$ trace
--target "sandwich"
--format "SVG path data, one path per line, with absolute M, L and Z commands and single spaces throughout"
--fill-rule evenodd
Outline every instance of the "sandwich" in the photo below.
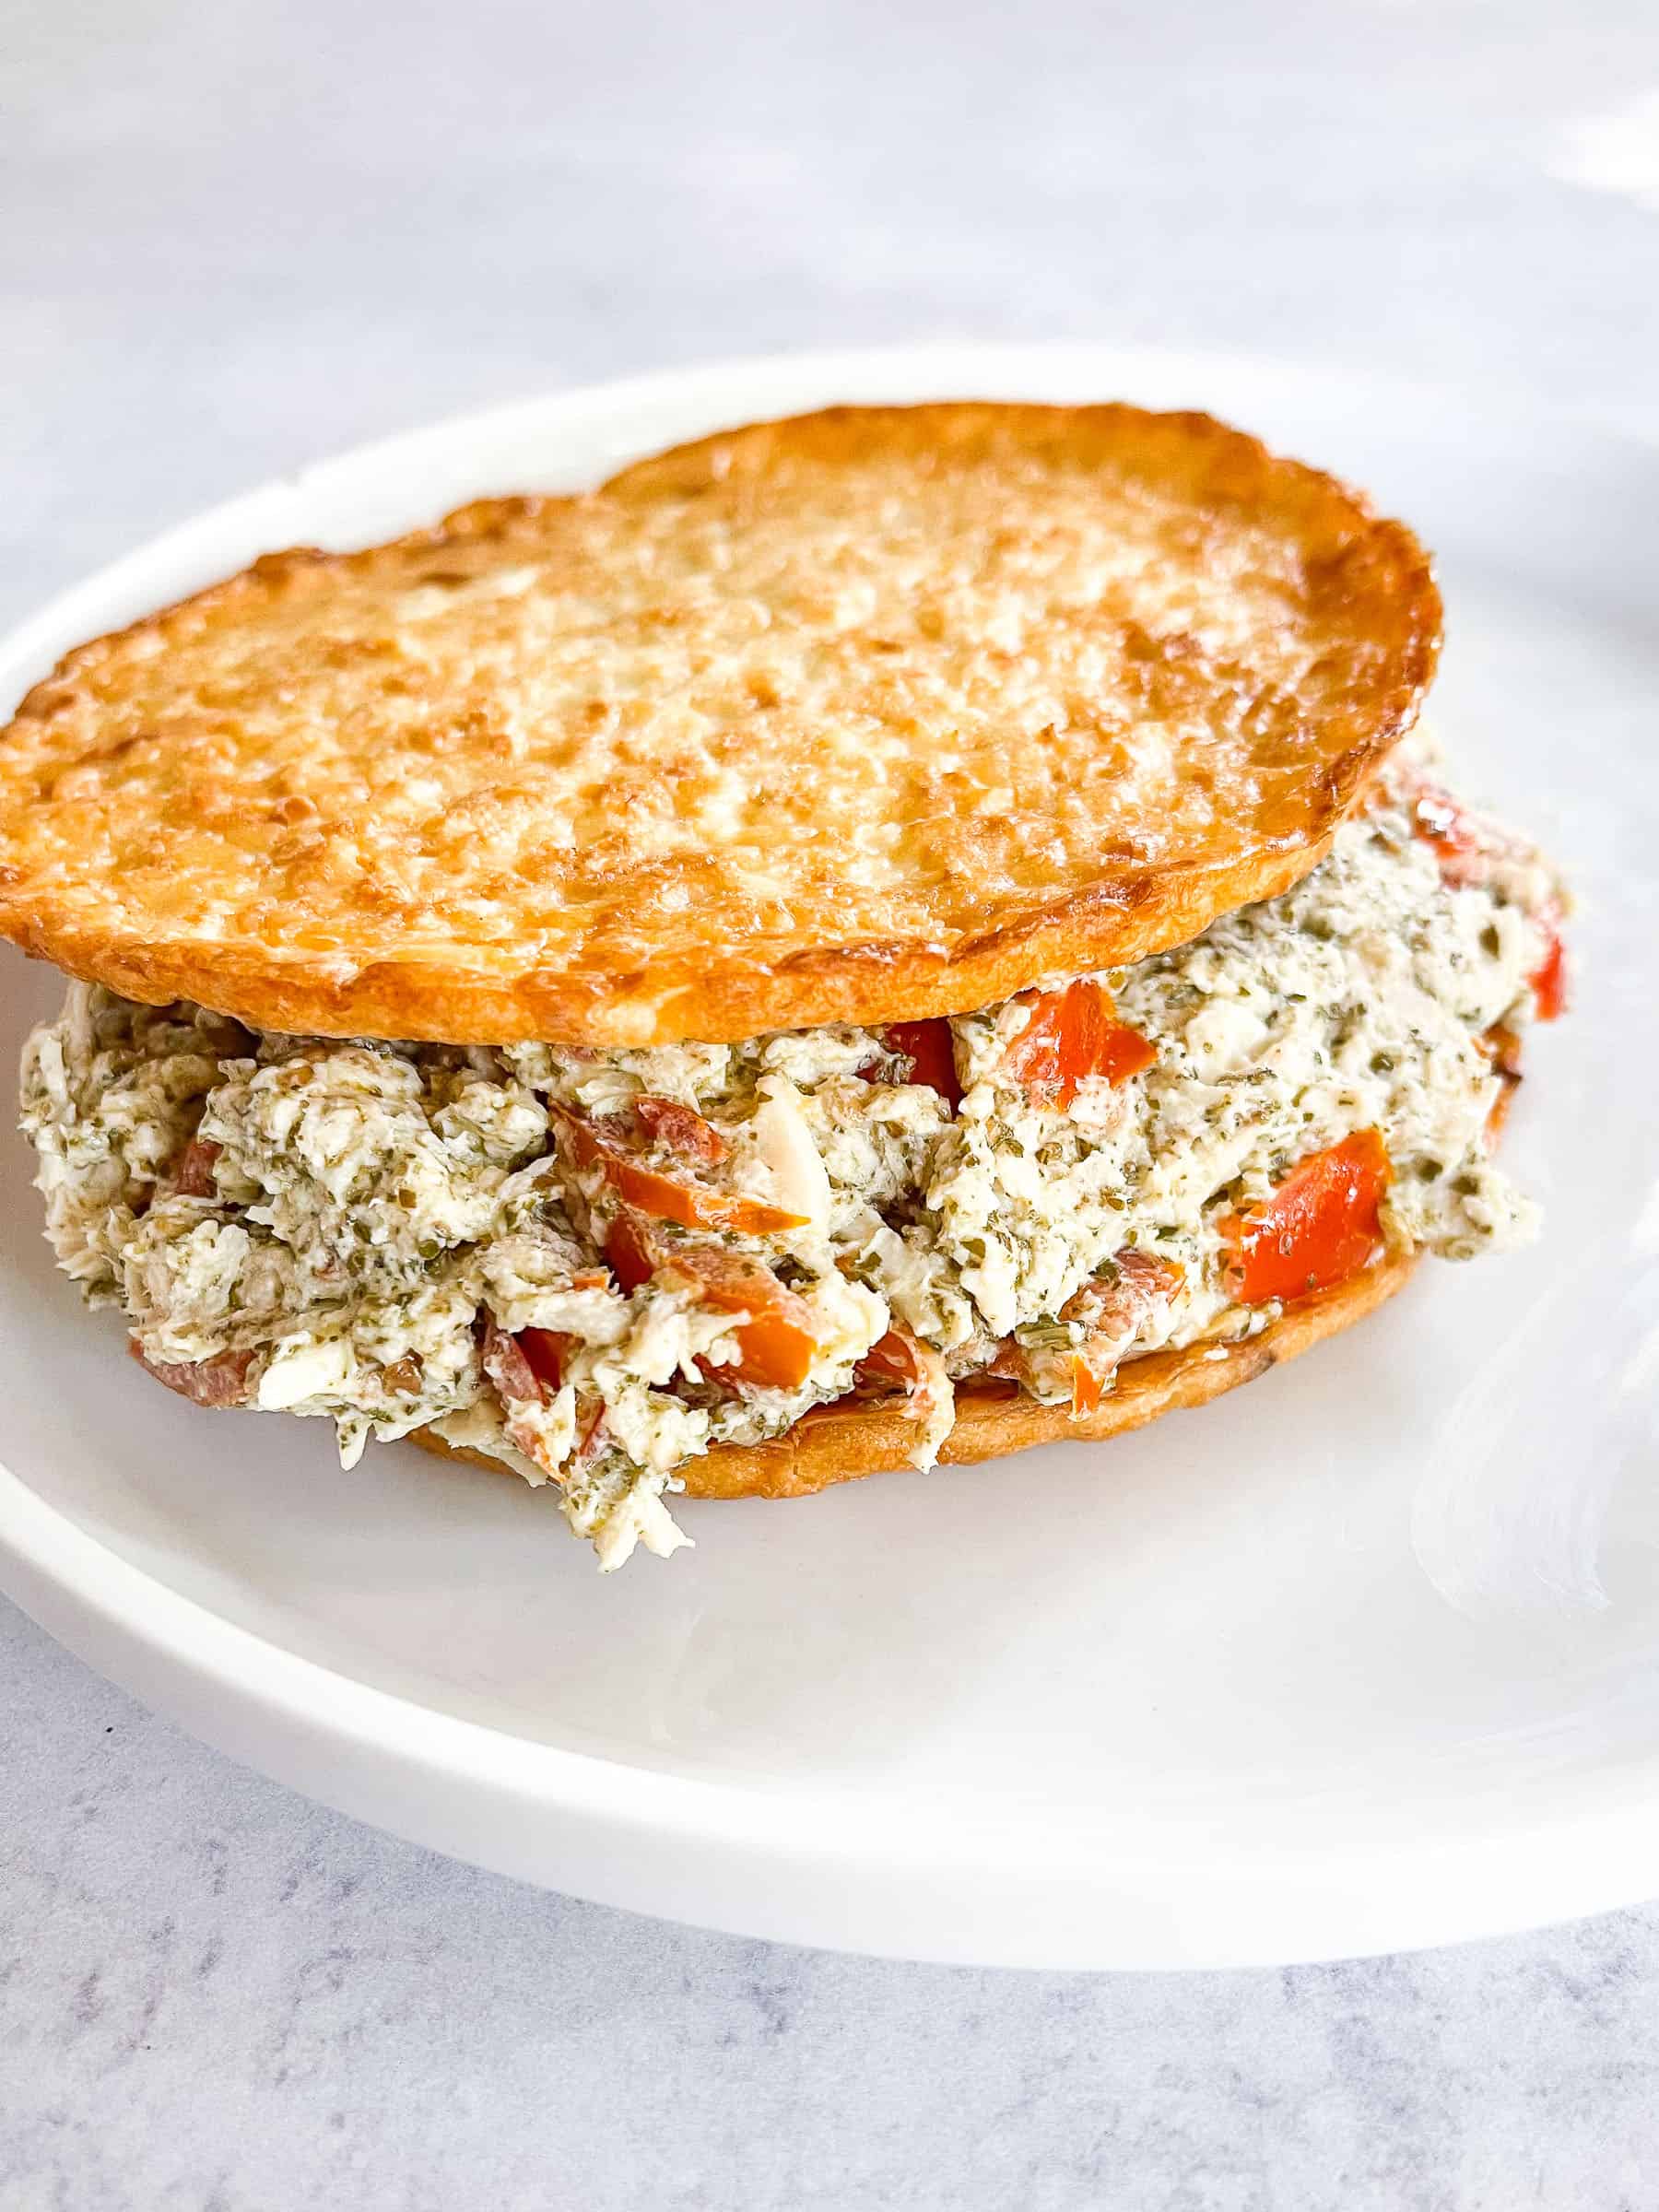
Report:
M 56 1257 L 93 1306 L 115 1308 L 147 1374 L 198 1406 L 325 1416 L 349 1467 L 370 1440 L 405 1440 L 518 1475 L 551 1498 L 606 1566 L 679 1546 L 676 1497 L 792 1497 L 885 1469 L 976 1460 L 1064 1437 L 1100 1439 L 1214 1397 L 1366 1315 L 1430 1253 L 1459 1261 L 1524 1240 L 1535 1215 L 1493 1159 L 1526 1027 L 1563 1006 L 1562 889 L 1535 848 L 1456 797 L 1416 723 L 1439 653 L 1441 604 L 1417 538 L 1341 484 L 1199 414 L 958 403 L 825 412 L 717 435 L 629 467 L 591 494 L 488 500 L 368 551 L 290 550 L 71 655 L 26 699 L 0 744 L 0 933 L 75 979 L 25 1053 L 21 1104 Z

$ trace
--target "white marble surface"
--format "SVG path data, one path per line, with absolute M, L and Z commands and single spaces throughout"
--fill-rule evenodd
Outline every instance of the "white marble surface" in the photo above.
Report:
M 1133 8 L 1060 5 L 391 6 L 215 0 L 13 0 L 0 11 L 6 126 L 0 134 L 0 618 L 213 497 L 363 436 L 551 384 L 735 350 L 945 335 L 1081 336 L 1285 351 L 1652 418 L 1659 343 L 1659 19 L 1649 0 Z M 9 2211 L 277 2212 L 537 2207 L 1177 2207 L 1179 2212 L 1636 2206 L 1659 2203 L 1659 1910 L 1430 1958 L 1270 1974 L 1131 1979 L 978 1974 L 816 1957 L 662 1926 L 525 1891 L 358 1829 L 234 1768 L 140 1712 L 10 1612 L 0 1618 L 0 2203 Z

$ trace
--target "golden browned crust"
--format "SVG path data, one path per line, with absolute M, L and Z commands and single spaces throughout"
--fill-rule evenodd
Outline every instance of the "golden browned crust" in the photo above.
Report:
M 1366 1316 L 1404 1285 L 1415 1262 L 1414 1253 L 1387 1257 L 1340 1287 L 1288 1308 L 1257 1336 L 1228 1347 L 1199 1344 L 1132 1360 L 1119 1369 L 1114 1387 L 1093 1414 L 1074 1419 L 1065 1406 L 1043 1406 L 1011 1384 L 980 1383 L 959 1391 L 956 1424 L 940 1454 L 942 1464 L 969 1464 L 1066 1438 L 1097 1441 L 1138 1428 L 1174 1409 L 1199 1406 L 1286 1361 Z M 681 1466 L 688 1496 L 783 1499 L 808 1495 L 831 1485 L 909 1465 L 914 1429 L 894 1407 L 874 1404 L 816 1408 L 782 1438 L 757 1446 L 722 1445 Z M 499 1473 L 511 1471 L 488 1454 L 451 1446 L 430 1431 L 418 1431 L 408 1440 L 439 1455 L 460 1458 Z
M 73 654 L 25 700 L 0 749 L 0 933 L 75 972 L 152 1004 L 184 995 L 266 1028 L 471 1041 L 538 1038 L 615 1045 L 739 1038 L 771 1028 L 965 1011 L 1051 975 L 1124 963 L 1192 936 L 1219 912 L 1279 891 L 1314 865 L 1374 763 L 1413 719 L 1437 655 L 1440 602 L 1422 548 L 1345 488 L 1198 414 L 960 404 L 830 412 L 727 433 L 638 465 L 591 496 L 485 501 L 391 545 L 347 556 L 292 551 Z

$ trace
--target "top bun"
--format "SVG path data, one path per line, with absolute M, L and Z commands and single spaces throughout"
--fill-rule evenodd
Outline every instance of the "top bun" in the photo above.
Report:
M 1049 977 L 1121 965 L 1193 936 L 1220 912 L 1283 889 L 1318 862 L 1377 761 L 1414 719 L 1437 654 L 1441 603 L 1422 547 L 1349 489 L 1203 416 L 1100 406 L 955 404 L 830 411 L 718 435 L 628 469 L 594 495 L 484 501 L 392 544 L 350 555 L 292 550 L 72 655 L 26 700 L 0 746 L 0 935 L 142 1001 L 188 997 L 265 1029 L 442 1041 L 659 1044 L 840 1020 L 877 1022 L 969 1010 Z

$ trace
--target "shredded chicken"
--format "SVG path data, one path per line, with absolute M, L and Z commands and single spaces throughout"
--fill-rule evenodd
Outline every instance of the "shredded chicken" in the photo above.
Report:
M 26 1053 L 22 1105 L 55 1251 L 93 1303 L 120 1307 L 148 1371 L 196 1401 L 330 1417 L 345 1457 L 426 1424 L 548 1485 L 605 1563 L 681 1541 L 663 1502 L 689 1457 L 782 1433 L 813 1407 L 875 1392 L 903 1396 L 922 1465 L 937 1456 L 963 1380 L 986 1370 L 1087 1412 L 1125 1362 L 1164 1346 L 1253 1333 L 1278 1309 L 1240 1302 L 1228 1237 L 1299 1165 L 1359 1132 L 1376 1132 L 1388 1166 L 1376 1240 L 1460 1258 L 1525 1237 L 1535 1217 L 1490 1158 L 1490 1130 L 1514 1080 L 1513 1034 L 1559 980 L 1559 888 L 1529 847 L 1474 821 L 1411 770 L 1291 892 L 1221 918 L 1191 944 L 1118 973 L 1070 980 L 945 1023 L 783 1032 L 739 1043 L 596 1053 L 544 1045 L 449 1047 L 253 1034 L 190 1005 L 151 1009 L 79 983 Z

